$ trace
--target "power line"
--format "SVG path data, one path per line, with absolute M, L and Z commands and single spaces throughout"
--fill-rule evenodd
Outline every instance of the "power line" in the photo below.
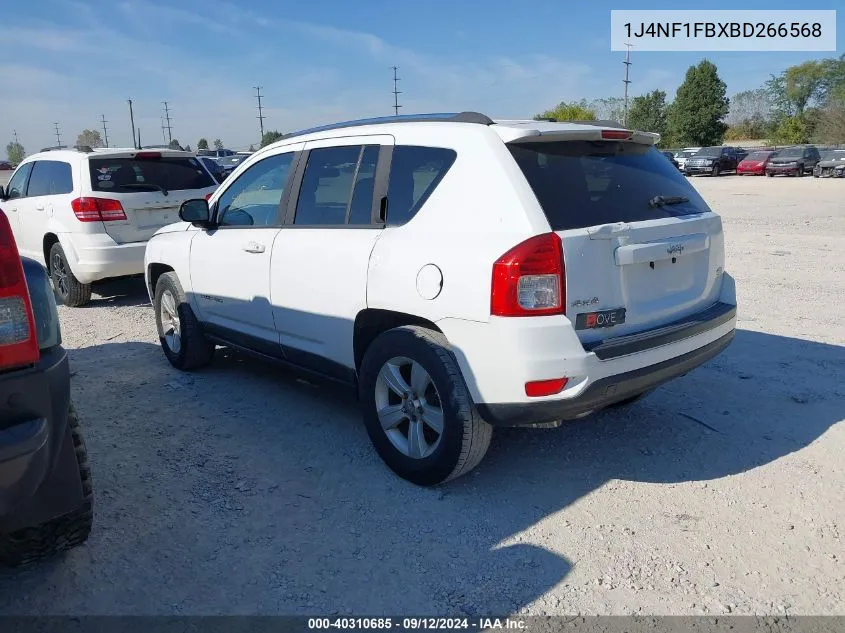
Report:
M 55 127 L 55 131 L 57 139 L 57 145 L 60 149 L 62 146 L 60 132 L 59 127 L 59 123 L 55 121 L 54 125 Z
M 104 142 L 106 147 L 109 147 L 108 134 L 107 128 L 106 125 L 107 121 L 104 114 L 101 114 L 101 122 L 103 127 L 104 137 Z
M 625 79 L 623 80 L 624 86 L 624 104 L 623 125 L 627 125 L 628 107 L 628 87 L 631 82 L 629 79 L 629 68 L 631 64 L 630 57 L 630 52 L 633 45 L 629 43 L 624 43 L 627 48 L 625 62 L 623 62 L 625 66 Z
M 256 95 L 258 103 L 258 111 L 259 113 L 257 118 L 259 119 L 261 139 L 263 142 L 264 136 L 264 127 L 263 122 L 266 117 L 263 116 L 262 102 L 261 101 L 262 95 L 260 94 L 261 86 L 254 87 L 256 91 Z
M 398 82 L 400 79 L 397 75 L 398 66 L 393 66 L 393 83 L 394 87 L 393 91 L 394 99 L 394 112 L 398 117 L 399 110 L 402 106 L 398 102 L 398 95 L 403 93 L 397 89 Z
M 169 112 L 168 101 L 163 101 L 165 112 L 165 118 L 167 123 L 166 127 L 168 134 L 167 142 L 172 142 L 172 133 L 171 120 Z

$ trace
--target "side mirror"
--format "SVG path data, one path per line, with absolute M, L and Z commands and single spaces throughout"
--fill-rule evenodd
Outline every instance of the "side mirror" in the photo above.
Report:
M 182 221 L 191 223 L 195 225 L 206 226 L 210 223 L 210 212 L 207 199 L 192 199 L 183 202 L 180 207 L 179 216 Z

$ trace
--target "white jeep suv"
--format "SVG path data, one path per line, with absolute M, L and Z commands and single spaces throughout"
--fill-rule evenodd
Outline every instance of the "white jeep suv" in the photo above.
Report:
M 66 306 L 82 306 L 90 301 L 92 283 L 103 279 L 142 274 L 145 243 L 160 227 L 178 221 L 178 211 L 182 201 L 211 194 L 218 185 L 192 153 L 172 150 L 96 149 L 85 148 L 44 151 L 28 157 L 19 165 L 0 197 L 11 224 L 21 255 L 37 260 L 47 266 L 57 293 Z
M 658 136 L 601 125 L 529 121 L 493 121 L 480 113 L 388 117 L 345 123 L 295 133 L 257 152 L 236 169 L 211 198 L 186 202 L 179 213 L 183 222 L 159 230 L 146 247 L 146 278 L 164 354 L 175 367 L 186 370 L 210 363 L 216 345 L 234 347 L 309 372 L 357 385 L 366 428 L 379 455 L 398 475 L 420 485 L 433 485 L 466 473 L 478 464 L 489 447 L 493 427 L 551 425 L 633 400 L 670 379 L 685 374 L 722 351 L 733 338 L 736 319 L 735 283 L 725 271 L 722 222 L 675 167 L 653 147 Z

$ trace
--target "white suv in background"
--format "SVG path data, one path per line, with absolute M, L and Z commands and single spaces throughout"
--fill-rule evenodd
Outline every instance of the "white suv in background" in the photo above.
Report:
M 28 156 L 16 169 L 0 199 L 10 221 L 21 254 L 47 265 L 57 293 L 66 306 L 82 306 L 90 300 L 92 283 L 103 279 L 142 274 L 145 244 L 157 229 L 178 220 L 178 211 L 182 201 L 211 194 L 218 185 L 192 153 L 169 150 L 100 149 L 86 150 L 51 150 Z
M 493 121 L 477 112 L 357 121 L 295 133 L 257 152 L 236 169 L 211 198 L 185 202 L 179 214 L 184 222 L 161 229 L 146 246 L 146 278 L 164 354 L 175 367 L 186 370 L 210 363 L 216 345 L 235 347 L 316 374 L 357 385 L 366 427 L 378 453 L 397 474 L 419 485 L 437 484 L 472 470 L 487 451 L 494 426 L 552 425 L 637 398 L 669 379 L 685 374 L 722 351 L 734 337 L 736 307 L 734 281 L 725 271 L 722 222 L 675 167 L 653 147 L 658 136 L 599 125 L 529 121 Z

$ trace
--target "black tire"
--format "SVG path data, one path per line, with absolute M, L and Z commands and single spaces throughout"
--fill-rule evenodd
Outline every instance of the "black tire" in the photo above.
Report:
M 419 486 L 433 486 L 456 478 L 469 472 L 479 464 L 489 448 L 493 428 L 479 416 L 465 383 L 459 367 L 446 339 L 442 333 L 418 326 L 404 326 L 381 333 L 365 352 L 359 373 L 359 390 L 364 422 L 370 438 L 380 457 L 397 475 Z M 443 416 L 443 429 L 439 442 L 429 456 L 413 459 L 399 451 L 392 443 L 383 429 L 377 413 L 376 398 L 376 385 L 381 368 L 393 357 L 405 357 L 422 366 L 429 375 L 439 397 Z
M 775 175 L 771 172 L 766 172 L 766 176 L 768 177 L 772 177 Z
M 60 243 L 56 242 L 51 248 L 49 253 L 48 266 L 51 278 L 56 294 L 65 306 L 72 307 L 80 307 L 89 303 L 91 298 L 91 285 L 80 283 L 72 272 Z
M 202 333 L 201 327 L 187 299 L 175 271 L 161 274 L 157 282 L 155 290 L 154 305 L 157 329 L 161 345 L 166 357 L 173 366 L 181 370 L 189 370 L 201 367 L 210 363 L 214 356 L 215 345 L 207 340 Z M 162 320 L 162 300 L 167 292 L 173 297 L 178 317 L 180 345 L 177 351 L 173 349 L 165 336 L 166 332 Z
M 71 404 L 68 417 L 68 426 L 72 437 L 83 493 L 83 503 L 77 510 L 42 524 L 17 530 L 8 534 L 0 534 L 0 563 L 10 566 L 18 566 L 53 556 L 83 544 L 87 541 L 93 526 L 93 489 L 87 451 L 77 413 Z
M 720 176 L 720 166 L 718 163 L 713 166 L 711 174 L 714 178 Z
M 804 173 L 804 167 L 803 165 L 799 165 L 797 171 L 796 169 L 795 177 L 803 177 Z

